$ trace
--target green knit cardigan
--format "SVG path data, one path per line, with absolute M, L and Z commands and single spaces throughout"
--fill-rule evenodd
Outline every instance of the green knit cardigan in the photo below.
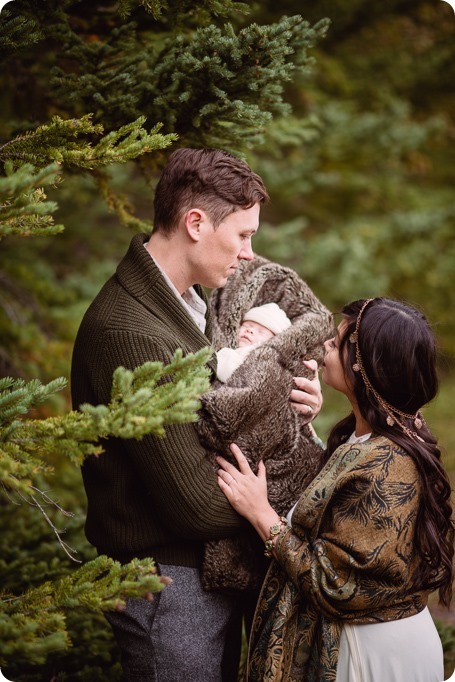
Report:
M 89 457 L 81 468 L 88 502 L 86 525 L 87 539 L 99 552 L 122 561 L 151 556 L 161 563 L 186 566 L 199 566 L 204 542 L 236 533 L 245 523 L 234 511 L 217 485 L 216 475 L 199 442 L 194 424 L 179 424 L 168 427 L 164 438 L 147 436 L 140 440 L 109 439 L 102 444 L 106 452 L 99 457 Z M 143 245 L 147 237 L 140 234 L 134 237 L 116 272 L 103 287 L 85 314 L 76 338 L 72 361 L 71 386 L 74 409 L 84 402 L 96 404 L 109 402 L 113 371 L 119 366 L 132 369 L 150 360 L 168 363 L 178 347 L 188 354 L 210 345 L 211 322 L 208 316 L 207 336 L 202 333 L 168 285 Z M 209 363 L 213 372 L 216 368 L 214 357 Z M 203 290 L 196 286 L 199 295 L 205 298 Z

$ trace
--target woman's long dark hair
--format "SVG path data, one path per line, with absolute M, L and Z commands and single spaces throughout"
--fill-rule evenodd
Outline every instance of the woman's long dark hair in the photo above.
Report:
M 416 465 L 420 477 L 421 497 L 416 526 L 415 544 L 420 560 L 415 579 L 425 589 L 438 589 L 440 602 L 449 607 L 452 593 L 454 541 L 450 482 L 441 461 L 441 453 L 436 440 L 425 423 L 417 430 L 413 420 L 399 417 L 400 421 L 409 431 L 405 432 L 396 421 L 391 427 L 387 422 L 387 414 L 371 390 L 367 389 L 360 372 L 353 371 L 353 365 L 356 361 L 355 344 L 349 340 L 355 329 L 357 317 L 365 301 L 360 299 L 345 306 L 341 312 L 347 324 L 339 343 L 340 360 L 348 383 L 353 389 L 360 413 L 375 433 L 386 436 L 409 453 Z M 424 315 L 409 305 L 389 299 L 375 298 L 367 305 L 362 314 L 358 336 L 358 344 L 367 378 L 381 398 L 402 412 L 413 415 L 423 406 L 434 398 L 438 389 L 436 366 L 436 346 L 434 336 Z M 338 446 L 346 440 L 355 428 L 355 417 L 353 413 L 335 425 L 328 438 L 327 456 L 331 455 Z M 413 436 L 410 431 L 417 432 L 420 438 Z

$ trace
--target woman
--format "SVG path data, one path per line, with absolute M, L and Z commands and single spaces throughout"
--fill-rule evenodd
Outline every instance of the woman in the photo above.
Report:
M 265 470 L 262 465 L 255 476 L 237 446 L 231 445 L 240 469 L 219 457 L 219 485 L 235 509 L 250 521 L 265 543 L 265 552 L 275 557 L 262 588 L 251 635 L 248 668 L 248 681 L 359 682 L 440 682 L 444 679 L 441 643 L 427 607 L 428 594 L 438 589 L 441 604 L 450 605 L 452 585 L 453 525 L 451 520 L 450 483 L 441 463 L 439 449 L 419 410 L 436 395 L 435 341 L 425 318 L 414 308 L 388 299 L 377 298 L 353 302 L 343 309 L 343 318 L 333 339 L 326 342 L 322 374 L 324 382 L 347 396 L 353 411 L 333 428 L 328 440 L 326 465 L 300 497 L 287 519 L 280 518 L 267 501 Z

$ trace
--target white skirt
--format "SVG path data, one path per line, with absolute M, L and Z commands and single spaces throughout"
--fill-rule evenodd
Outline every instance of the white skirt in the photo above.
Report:
M 341 637 L 336 682 L 444 682 L 443 652 L 441 642 L 428 607 L 418 614 L 404 619 L 389 622 L 360 625 L 344 625 Z

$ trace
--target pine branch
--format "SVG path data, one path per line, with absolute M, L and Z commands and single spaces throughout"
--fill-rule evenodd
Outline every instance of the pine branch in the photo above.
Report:
M 49 473 L 53 470 L 45 464 L 49 453 L 60 453 L 78 459 L 93 453 L 101 453 L 101 448 L 88 441 L 112 435 L 119 437 L 141 437 L 147 433 L 163 434 L 165 424 L 194 419 L 200 393 L 209 387 L 205 363 L 211 354 L 210 348 L 195 354 L 184 357 L 180 350 L 166 367 L 161 363 L 148 363 L 131 372 L 120 368 L 114 373 L 111 402 L 108 406 L 85 406 L 82 413 L 72 412 L 61 417 L 38 420 L 23 418 L 27 413 L 65 385 L 65 379 L 58 379 L 44 386 L 37 380 L 29 382 L 7 378 L 0 379 L 0 479 L 8 500 L 13 503 L 26 502 L 36 507 L 48 522 L 66 554 L 74 560 L 74 552 L 62 539 L 62 530 L 57 529 L 45 507 L 56 507 L 62 513 L 69 515 L 33 482 L 44 473 Z M 168 580 L 157 575 L 152 559 L 138 560 L 123 566 L 103 556 L 86 564 L 76 571 L 53 582 L 48 581 L 20 595 L 2 595 L 0 602 L 0 629 L 2 633 L 0 666 L 18 656 L 31 663 L 43 663 L 52 651 L 67 649 L 71 644 L 66 628 L 65 611 L 82 608 L 86 611 L 123 609 L 126 597 L 152 597 L 152 593 L 160 591 Z
M 236 34 L 229 24 L 223 30 L 212 26 L 196 31 L 190 39 L 182 35 L 166 44 L 155 66 L 150 84 L 155 95 L 144 108 L 144 113 L 153 120 L 161 111 L 160 120 L 164 120 L 166 129 L 174 130 L 191 142 L 196 139 L 205 144 L 225 145 L 235 137 L 237 145 L 245 146 L 262 141 L 266 125 L 274 115 L 282 115 L 289 112 L 289 106 L 283 100 L 283 84 L 298 72 L 305 72 L 312 63 L 307 51 L 326 33 L 328 21 L 322 20 L 312 28 L 299 16 L 285 17 L 275 24 L 264 26 L 253 24 Z
M 114 372 L 110 403 L 106 405 L 82 405 L 79 412 L 74 411 L 62 416 L 43 419 L 27 419 L 22 416 L 65 385 L 65 379 L 58 379 L 44 386 L 37 380 L 29 382 L 11 378 L 0 379 L 0 481 L 9 500 L 24 500 L 43 511 L 42 502 L 38 501 L 38 495 L 47 504 L 53 504 L 52 499 L 40 491 L 39 484 L 41 477 L 52 473 L 52 468 L 45 464 L 56 455 L 63 455 L 79 465 L 90 455 L 100 456 L 103 451 L 99 441 L 110 436 L 127 439 L 134 438 L 139 439 L 150 433 L 164 437 L 166 425 L 196 421 L 199 404 L 199 396 L 209 388 L 207 361 L 211 355 L 211 349 L 203 349 L 197 353 L 184 356 L 179 349 L 168 366 L 158 362 L 148 362 L 132 371 L 120 367 Z M 65 552 L 72 552 L 61 540 L 60 533 L 44 513 Z
M 72 67 L 55 68 L 51 85 L 54 95 L 70 104 L 75 111 L 81 108 L 96 112 L 96 116 L 109 129 L 116 128 L 130 118 L 144 116 L 151 121 L 162 121 L 168 131 L 175 132 L 190 145 L 228 147 L 233 144 L 245 148 L 262 141 L 265 129 L 272 117 L 289 113 L 290 107 L 283 100 L 284 85 L 297 73 L 305 73 L 312 63 L 308 51 L 327 32 L 328 20 L 322 20 L 312 27 L 298 15 L 267 26 L 252 25 L 236 33 L 229 24 L 221 29 L 212 25 L 190 32 L 180 31 L 151 45 L 144 36 L 139 36 L 136 24 L 131 23 L 115 29 L 107 37 L 88 42 L 73 33 L 69 33 L 64 52 Z
M 0 661 L 2 667 L 14 657 L 19 656 L 31 663 L 38 664 L 44 662 L 48 654 L 54 651 L 67 649 L 71 644 L 66 628 L 65 610 L 82 609 L 94 612 L 112 610 L 122 610 L 125 605 L 125 598 L 142 597 L 151 600 L 153 593 L 159 592 L 170 582 L 168 578 L 157 575 L 154 561 L 150 559 L 134 560 L 125 566 L 104 556 L 100 556 L 72 573 L 52 582 L 48 581 L 17 596 L 4 594 L 0 598 L 0 629 L 2 633 L 2 643 Z
M 16 52 L 27 48 L 43 39 L 44 35 L 36 20 L 32 16 L 16 15 L 10 7 L 6 7 L 1 10 L 0 21 L 1 21 L 0 44 L 0 57 L 6 57 Z
M 149 45 L 145 46 L 138 34 L 137 23 L 131 22 L 114 28 L 106 35 L 97 35 L 89 40 L 71 30 L 67 22 L 60 37 L 66 60 L 65 68 L 56 65 L 51 70 L 50 87 L 55 97 L 66 102 L 66 106 L 75 113 L 81 110 L 95 112 L 95 120 L 103 120 L 103 125 L 110 129 L 114 129 L 135 117 L 143 115 L 140 104 L 143 98 L 154 97 L 149 85 L 150 77 L 149 61 L 153 59 L 154 49 Z M 149 120 L 160 121 L 161 117 Z
M 140 231 L 150 233 L 153 227 L 153 222 L 137 218 L 133 213 L 133 207 L 126 196 L 112 190 L 110 183 L 110 176 L 104 169 L 95 169 L 91 173 L 110 211 L 115 213 L 119 219 L 120 223 L 136 231 Z
M 11 162 L 6 162 L 5 167 L 6 177 L 0 179 L 0 239 L 8 235 L 16 234 L 24 236 L 37 236 L 57 234 L 64 230 L 63 225 L 55 225 L 51 213 L 56 211 L 58 205 L 54 202 L 46 201 L 46 195 L 42 187 L 51 184 L 56 185 L 59 180 L 59 165 L 55 163 L 45 166 L 38 171 L 32 164 L 24 164 L 15 171 Z
M 0 430 L 0 440 L 5 440 L 3 428 L 8 424 L 15 423 L 13 420 L 18 416 L 25 414 L 32 408 L 36 407 L 44 402 L 52 395 L 58 391 L 62 390 L 67 384 L 66 378 L 58 378 L 43 386 L 39 380 L 32 380 L 28 382 L 22 379 L 15 379 L 8 377 L 4 377 L 0 379 Z
M 162 124 L 157 125 L 149 132 L 142 127 L 146 120 L 143 116 L 109 133 L 93 145 L 93 139 L 104 131 L 101 125 L 92 123 L 92 115 L 88 114 L 79 119 L 64 120 L 56 115 L 50 122 L 11 140 L 0 147 L 0 160 L 5 161 L 6 178 L 0 178 L 0 237 L 16 234 L 23 236 L 45 236 L 59 233 L 64 230 L 64 225 L 55 225 L 51 214 L 57 210 L 57 203 L 48 201 L 41 185 L 57 184 L 60 179 L 59 172 L 62 168 L 94 170 L 94 176 L 110 209 L 116 212 L 122 223 L 137 229 L 150 229 L 151 225 L 134 217 L 124 197 L 113 192 L 108 183 L 108 175 L 100 169 L 115 163 L 125 163 L 149 152 L 164 149 L 178 138 L 175 134 L 164 135 L 159 133 Z
M 167 13 L 171 15 L 174 23 L 182 23 L 188 18 L 188 14 L 194 13 L 194 4 L 185 1 L 169 3 L 169 0 L 119 0 L 119 11 L 120 15 L 123 19 L 127 18 L 136 7 L 142 7 L 157 20 L 164 18 Z M 238 2 L 231 0 L 205 0 L 196 4 L 199 22 L 203 21 L 205 17 L 208 22 L 211 16 L 227 16 L 233 12 L 249 13 L 250 9 L 246 3 Z
M 163 135 L 158 132 L 162 125 L 158 124 L 149 132 L 144 129 L 145 117 L 141 117 L 104 136 L 93 146 L 92 140 L 103 133 L 103 125 L 92 123 L 92 114 L 88 114 L 78 119 L 64 120 L 58 116 L 54 116 L 50 123 L 42 125 L 37 128 L 6 143 L 0 147 L 0 159 L 15 164 L 29 162 L 41 168 L 53 161 L 68 167 L 90 169 L 115 163 L 124 163 L 145 153 L 167 147 L 176 139 L 176 135 Z

